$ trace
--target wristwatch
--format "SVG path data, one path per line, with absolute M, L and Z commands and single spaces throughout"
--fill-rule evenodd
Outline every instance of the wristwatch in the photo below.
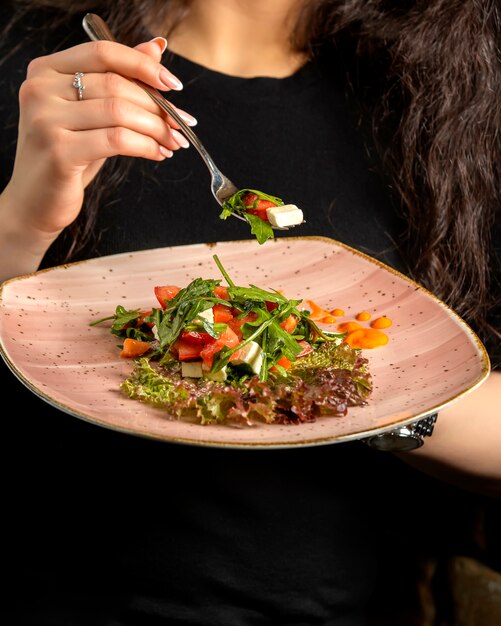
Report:
M 424 443 L 424 438 L 432 435 L 435 424 L 437 420 L 438 414 L 431 414 L 420 420 L 408 425 L 404 426 L 366 438 L 363 441 L 372 448 L 382 451 L 409 451 L 421 447 Z

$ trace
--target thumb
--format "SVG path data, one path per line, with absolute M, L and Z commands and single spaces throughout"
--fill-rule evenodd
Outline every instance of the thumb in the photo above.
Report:
M 167 46 L 167 40 L 163 37 L 156 37 L 151 40 L 147 42 L 141 43 L 134 48 L 146 54 L 151 57 L 155 60 L 159 62 Z

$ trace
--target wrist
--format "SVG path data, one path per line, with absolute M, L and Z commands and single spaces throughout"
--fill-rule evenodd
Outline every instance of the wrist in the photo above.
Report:
M 37 270 L 44 255 L 51 244 L 57 237 L 59 233 L 46 233 L 35 228 L 26 223 L 11 196 L 8 185 L 0 196 L 0 282 L 18 276 L 31 273 Z

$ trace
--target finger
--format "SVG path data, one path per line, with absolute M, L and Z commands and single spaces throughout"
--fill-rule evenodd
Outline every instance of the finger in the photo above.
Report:
M 163 37 L 156 37 L 149 42 L 145 42 L 135 46 L 135 49 L 144 53 L 151 57 L 154 61 L 160 62 L 162 55 L 165 50 L 167 46 L 167 40 Z
M 97 99 L 108 97 L 125 99 L 143 108 L 152 113 L 160 114 L 163 119 L 167 119 L 169 126 L 179 129 L 179 125 L 159 107 L 143 89 L 130 80 L 110 71 L 105 73 L 87 74 L 81 79 L 85 86 L 84 100 Z M 51 85 L 44 87 L 56 94 L 59 90 L 63 95 L 64 99 L 73 102 L 78 99 L 76 91 L 72 84 L 73 77 L 68 76 L 65 80 L 65 88 L 61 90 L 60 86 L 56 81 L 61 81 L 58 75 L 55 81 L 53 77 Z M 189 126 L 195 126 L 198 122 L 192 115 L 181 109 L 175 107 L 178 113 Z
M 52 113 L 54 125 L 58 125 L 68 130 L 77 131 L 116 127 L 123 127 L 152 138 L 160 145 L 164 146 L 171 150 L 177 150 L 180 146 L 186 147 L 186 140 L 181 136 L 175 135 L 163 118 L 127 100 L 118 98 L 108 98 L 69 103 L 64 107 Z
M 67 155 L 68 162 L 84 166 L 99 160 L 119 155 L 142 158 L 159 161 L 172 157 L 173 152 L 160 145 L 152 138 L 123 127 L 108 128 L 69 132 L 65 133 L 65 145 L 63 149 Z
M 43 57 L 39 57 L 30 63 L 28 69 L 28 76 L 46 72 L 52 69 L 60 73 L 73 75 L 77 71 L 85 73 L 111 71 L 125 76 L 143 81 L 152 86 L 162 90 L 182 90 L 182 82 L 158 62 L 142 52 L 119 43 L 106 41 L 96 41 L 84 43 L 68 49 Z
M 184 136 L 168 130 L 180 127 L 163 113 L 144 92 L 128 80 L 115 74 L 94 74 L 86 87 L 84 101 L 77 101 L 77 95 L 71 92 L 75 89 L 66 85 L 71 77 L 54 73 L 48 76 L 31 78 L 23 82 L 19 94 L 22 118 L 36 120 L 36 126 L 29 122 L 33 129 L 37 128 L 37 134 L 43 136 L 52 128 L 62 128 L 76 130 L 114 126 L 124 121 L 124 113 L 129 108 L 132 112 L 132 126 L 145 115 L 150 116 L 148 128 L 141 126 L 138 130 L 154 135 L 160 143 L 173 150 L 190 145 Z M 108 105 L 116 117 L 103 117 L 102 109 L 94 107 L 89 109 L 88 103 L 103 102 L 103 98 L 88 98 L 92 93 L 88 87 L 96 80 L 106 81 L 111 77 L 111 85 L 118 85 L 118 89 L 107 90 L 112 93 L 124 93 L 131 99 L 110 97 L 111 100 L 124 102 Z M 177 109 L 179 113 L 191 127 L 195 125 L 197 120 L 183 110 Z M 63 91 L 66 96 L 68 89 L 70 101 L 62 99 L 56 92 Z M 103 82 L 101 92 L 106 92 L 107 82 Z M 60 83 L 65 79 L 66 84 L 62 90 Z M 150 128 L 156 129 L 152 134 Z

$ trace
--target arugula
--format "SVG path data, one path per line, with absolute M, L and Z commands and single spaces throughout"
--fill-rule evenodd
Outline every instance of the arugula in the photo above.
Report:
M 253 285 L 246 287 L 240 287 L 235 285 L 221 263 L 218 257 L 214 255 L 214 259 L 229 286 L 228 293 L 233 307 L 241 311 L 242 317 L 253 311 L 257 319 L 248 322 L 242 327 L 243 341 L 234 348 L 223 348 L 220 352 L 216 353 L 211 371 L 216 372 L 220 370 L 230 362 L 230 357 L 237 351 L 252 341 L 256 341 L 263 350 L 263 361 L 259 377 L 263 381 L 267 379 L 269 370 L 273 367 L 279 368 L 278 362 L 283 356 L 293 362 L 302 349 L 297 340 L 296 335 L 292 335 L 280 326 L 290 315 L 294 315 L 299 321 L 307 314 L 297 309 L 302 300 L 289 300 L 276 291 L 268 291 Z M 268 310 L 267 303 L 272 303 L 278 305 L 274 309 Z
M 248 208 L 255 208 L 260 200 L 268 200 L 279 206 L 285 205 L 282 199 L 265 193 L 264 192 L 251 189 L 242 189 L 234 194 L 224 202 L 222 210 L 219 217 L 224 220 L 233 215 L 238 215 L 246 220 L 251 227 L 251 231 L 256 237 L 258 243 L 263 244 L 268 240 L 274 238 L 273 228 L 269 223 L 258 216 L 248 212 Z M 248 194 L 256 194 L 256 199 L 251 207 L 247 206 L 243 203 L 243 198 Z
M 345 335 L 322 331 L 311 318 L 309 311 L 297 309 L 302 300 L 290 300 L 277 291 L 263 289 L 252 284 L 245 287 L 235 285 L 216 254 L 212 256 L 227 284 L 228 300 L 215 296 L 215 288 L 221 284 L 221 280 L 196 278 L 165 304 L 165 308 L 154 308 L 148 316 L 140 309 L 127 310 L 121 305 L 117 306 L 114 315 L 92 322 L 91 327 L 111 319 L 111 333 L 122 338 L 131 337 L 153 343 L 149 357 L 138 358 L 133 372 L 121 385 L 122 391 L 131 398 L 168 409 L 171 415 L 193 417 L 203 424 L 229 422 L 251 424 L 255 421 L 287 423 L 313 420 L 318 415 L 345 415 L 348 406 L 363 405 L 373 389 L 367 363 L 358 350 L 343 342 Z M 217 340 L 228 327 L 226 323 L 212 322 L 202 314 L 215 304 L 231 307 L 233 319 L 245 320 L 240 329 L 242 339 L 234 348 L 224 347 L 214 354 L 212 374 L 228 366 L 225 382 L 217 383 L 206 378 L 197 379 L 183 378 L 173 346 L 183 331 L 205 333 Z M 257 377 L 251 369 L 234 367 L 230 357 L 251 342 L 255 342 L 261 347 L 262 365 Z M 300 340 L 305 340 L 314 350 L 298 359 L 303 349 Z M 298 321 L 291 333 L 283 327 L 292 316 Z M 286 369 L 279 364 L 283 356 L 290 361 L 290 368 Z
M 148 341 L 150 338 L 149 332 L 143 330 L 134 323 L 140 318 L 142 314 L 140 309 L 126 310 L 123 306 L 119 305 L 116 308 L 114 315 L 105 317 L 91 323 L 90 326 L 95 326 L 106 321 L 113 320 L 111 327 L 112 334 L 122 338 L 131 338 L 143 341 Z
M 212 307 L 217 299 L 214 295 L 214 288 L 220 284 L 220 280 L 205 279 L 197 278 L 186 287 L 180 290 L 168 304 L 165 309 L 154 309 L 148 320 L 156 325 L 157 333 L 161 349 L 169 350 L 186 326 L 198 318 L 200 313 Z M 211 336 L 218 336 L 212 325 L 206 320 L 200 318 L 204 327 Z
M 216 340 L 227 327 L 225 323 L 213 323 L 200 314 L 219 303 L 238 311 L 237 319 L 251 316 L 241 327 L 242 341 L 232 348 L 224 347 L 214 355 L 211 372 L 216 373 L 230 363 L 231 356 L 251 342 L 256 342 L 262 350 L 263 359 L 259 376 L 260 381 L 266 381 L 271 370 L 285 375 L 285 371 L 278 363 L 284 357 L 293 363 L 302 350 L 298 340 L 304 339 L 313 345 L 334 340 L 341 336 L 323 332 L 309 316 L 309 312 L 296 308 L 303 300 L 290 300 L 275 290 L 266 290 L 252 284 L 247 287 L 236 286 L 226 271 L 217 255 L 212 256 L 227 284 L 227 291 L 230 301 L 217 297 L 214 292 L 221 280 L 196 278 L 167 302 L 165 308 L 155 308 L 142 321 L 154 325 L 157 344 L 155 348 L 155 358 L 160 358 L 160 366 L 173 362 L 172 347 L 183 331 L 205 332 Z M 107 320 L 112 320 L 111 333 L 122 338 L 131 337 L 145 341 L 151 341 L 151 331 L 148 326 L 144 329 L 135 323 L 143 316 L 140 309 L 127 310 L 120 305 L 116 307 L 115 314 L 92 323 L 96 325 Z M 292 334 L 281 326 L 291 315 L 297 319 L 296 331 Z

